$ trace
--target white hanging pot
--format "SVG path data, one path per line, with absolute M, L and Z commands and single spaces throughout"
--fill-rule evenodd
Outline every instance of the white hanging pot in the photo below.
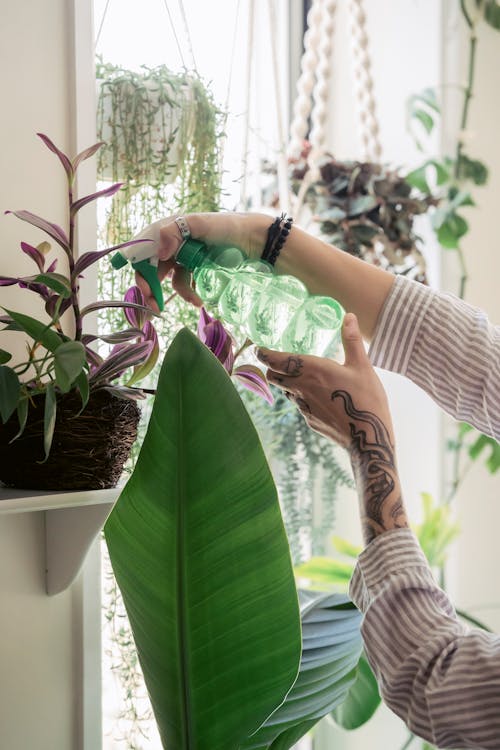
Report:
M 153 70 L 142 75 L 121 70 L 119 75 L 113 74 L 108 78 L 97 78 L 97 130 L 99 139 L 106 144 L 99 152 L 98 175 L 99 180 L 126 182 L 129 186 L 169 184 L 175 180 L 193 135 L 196 115 L 196 104 L 193 84 L 188 77 L 172 76 L 172 81 Z

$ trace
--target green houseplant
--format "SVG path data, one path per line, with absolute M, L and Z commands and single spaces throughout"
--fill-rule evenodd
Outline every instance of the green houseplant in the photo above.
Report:
M 289 748 L 325 714 L 341 704 L 355 681 L 361 645 L 359 629 L 360 614 L 345 596 L 296 591 L 290 554 L 274 483 L 254 427 L 226 370 L 209 349 L 185 328 L 179 332 L 167 352 L 159 378 L 156 398 L 147 432 L 134 470 L 105 526 L 105 535 L 116 577 L 124 599 L 162 742 L 171 750 Z
M 163 65 L 155 68 L 141 67 L 141 71 L 132 71 L 98 60 L 96 72 L 98 96 L 97 127 L 98 138 L 105 143 L 99 154 L 97 166 L 98 180 L 123 182 L 124 186 L 111 206 L 106 223 L 106 234 L 112 245 L 136 234 L 139 229 L 170 212 L 213 211 L 219 208 L 221 174 L 220 153 L 222 138 L 222 114 L 214 102 L 211 92 L 195 74 L 186 72 L 175 73 Z
M 6 349 L 0 349 L 0 412 L 3 426 L 0 431 L 0 480 L 11 486 L 44 489 L 83 489 L 115 485 L 136 435 L 139 412 L 136 401 L 145 395 L 134 384 L 153 367 L 158 355 L 157 335 L 139 291 L 135 286 L 128 290 L 123 300 L 100 300 L 81 308 L 79 292 L 80 278 L 89 267 L 113 251 L 115 247 L 78 253 L 75 241 L 76 220 L 80 210 L 97 199 L 114 195 L 122 185 L 114 184 L 96 193 L 79 198 L 73 195 L 75 176 L 80 163 L 96 154 L 102 143 L 97 143 L 70 160 L 46 135 L 38 134 L 43 142 L 58 158 L 65 171 L 68 184 L 68 225 L 67 230 L 26 210 L 7 212 L 43 231 L 58 247 L 53 252 L 48 242 L 35 246 L 21 241 L 21 250 L 35 263 L 36 274 L 20 277 L 0 276 L 0 286 L 17 286 L 24 292 L 37 295 L 43 300 L 43 312 L 37 317 L 3 308 L 3 334 L 13 331 L 27 336 L 27 355 L 24 361 L 11 364 L 12 354 Z M 87 314 L 109 307 L 121 308 L 125 312 L 126 325 L 98 336 L 84 331 Z M 111 345 L 111 350 L 104 353 L 95 348 L 96 342 Z M 114 382 L 127 371 L 131 373 L 124 386 Z

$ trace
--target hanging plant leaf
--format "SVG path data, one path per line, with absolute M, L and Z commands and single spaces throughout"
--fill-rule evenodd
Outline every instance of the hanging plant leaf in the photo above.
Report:
M 458 174 L 460 179 L 471 179 L 475 184 L 480 186 L 486 184 L 488 177 L 488 169 L 484 163 L 475 159 L 470 159 L 466 154 L 461 154 L 458 164 Z
M 363 195 L 348 201 L 348 216 L 351 217 L 357 216 L 361 214 L 369 212 L 378 206 L 378 201 L 375 197 L 368 195 Z
M 468 224 L 464 218 L 455 213 L 451 213 L 443 223 L 437 228 L 437 238 L 442 247 L 449 249 L 454 249 L 458 248 L 460 238 L 468 232 Z
M 332 207 L 319 213 L 317 217 L 319 221 L 326 221 L 337 222 L 343 220 L 347 215 L 346 211 L 337 206 Z
M 496 0 L 487 0 L 484 12 L 484 17 L 487 23 L 495 29 L 500 30 L 500 6 Z
M 297 675 L 301 646 L 299 611 L 288 546 L 283 526 L 276 490 L 255 429 L 226 371 L 210 351 L 191 333 L 184 328 L 175 338 L 166 355 L 158 382 L 157 394 L 147 432 L 136 466 L 106 525 L 105 534 L 115 575 L 124 599 L 160 734 L 165 747 L 181 750 L 198 746 L 218 750 L 238 747 L 282 701 Z
M 12 354 L 6 350 L 0 349 L 0 365 L 2 365 L 8 362 L 12 358 Z
M 374 237 L 380 234 L 380 229 L 376 226 L 372 226 L 368 224 L 358 224 L 350 224 L 350 231 L 359 244 L 371 246 Z
M 332 711 L 332 717 L 338 725 L 347 730 L 356 729 L 368 721 L 374 714 L 381 702 L 377 681 L 364 654 L 362 654 L 356 668 L 356 677 L 348 692 L 346 699 Z
M 430 194 L 431 192 L 429 185 L 427 181 L 427 167 L 430 162 L 426 162 L 425 164 L 418 168 L 407 174 L 405 178 L 407 182 L 425 194 Z
M 476 460 L 483 451 L 489 449 L 489 455 L 484 463 L 491 474 L 496 473 L 500 467 L 500 444 L 495 439 L 481 433 L 471 446 L 469 446 L 468 453 L 472 460 Z

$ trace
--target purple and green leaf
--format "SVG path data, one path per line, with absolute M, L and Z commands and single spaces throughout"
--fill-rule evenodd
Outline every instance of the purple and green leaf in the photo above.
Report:
M 264 373 L 258 368 L 247 363 L 236 368 L 233 372 L 233 374 L 244 387 L 260 396 L 270 404 L 274 404 L 274 399 Z
M 67 252 L 70 250 L 68 237 L 62 228 L 56 224 L 45 220 L 29 211 L 23 210 L 13 211 L 7 210 L 4 214 L 12 214 L 21 220 L 26 222 L 46 232 L 50 236 Z

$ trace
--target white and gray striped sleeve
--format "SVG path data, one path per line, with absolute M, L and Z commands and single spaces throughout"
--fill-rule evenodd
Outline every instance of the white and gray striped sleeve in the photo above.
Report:
M 377 677 L 383 699 L 414 733 L 441 748 L 459 747 L 498 750 L 500 746 L 500 637 L 477 629 L 470 629 L 459 621 L 447 596 L 436 584 L 416 537 L 409 528 L 386 531 L 369 544 L 360 556 L 350 586 L 350 597 L 364 613 L 362 632 L 367 656 Z
M 397 276 L 379 317 L 369 352 L 370 358 L 374 365 L 405 375 L 422 388 L 446 411 L 457 419 L 467 422 L 500 441 L 500 327 L 491 324 L 485 312 L 466 303 L 450 294 L 439 292 L 401 276 Z

